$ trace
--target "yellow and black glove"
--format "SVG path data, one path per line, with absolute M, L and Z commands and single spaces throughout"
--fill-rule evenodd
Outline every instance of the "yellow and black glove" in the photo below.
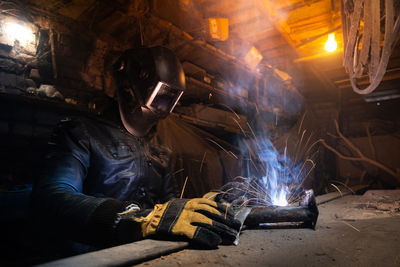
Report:
M 141 225 L 142 237 L 183 236 L 199 244 L 211 247 L 215 247 L 222 243 L 227 243 L 231 244 L 235 240 L 241 225 L 239 221 L 235 220 L 233 212 L 228 206 L 203 198 L 195 199 L 173 199 L 163 204 L 157 204 L 151 212 L 146 215 L 141 215 L 143 212 L 131 213 L 131 219 Z
M 245 206 L 249 203 L 249 198 L 252 199 L 257 197 L 253 196 L 250 192 L 248 183 L 233 181 L 222 186 L 219 190 L 213 191 L 207 193 L 202 197 L 204 198 L 229 205 L 235 209 Z

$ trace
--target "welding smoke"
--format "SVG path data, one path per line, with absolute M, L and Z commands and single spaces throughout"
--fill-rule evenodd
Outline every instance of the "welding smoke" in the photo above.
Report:
M 303 177 L 299 172 L 299 168 L 285 152 L 278 152 L 271 141 L 280 126 L 291 126 L 287 119 L 288 115 L 294 118 L 301 113 L 303 106 L 303 98 L 297 91 L 293 83 L 298 81 L 300 77 L 293 77 L 293 74 L 285 70 L 292 66 L 292 62 L 281 63 L 286 59 L 279 58 L 279 62 L 274 62 L 270 59 L 263 57 L 257 66 L 248 66 L 248 70 L 238 69 L 235 75 L 230 75 L 230 80 L 225 80 L 224 89 L 235 95 L 248 99 L 248 101 L 238 101 L 237 98 L 226 97 L 224 104 L 234 110 L 238 111 L 242 110 L 247 112 L 249 125 L 252 129 L 252 134 L 245 134 L 245 137 L 238 141 L 244 160 L 241 176 L 246 177 L 252 181 L 256 180 L 260 187 L 259 192 L 263 192 L 262 202 L 282 206 L 286 206 L 293 191 L 294 184 L 300 184 Z M 233 27 L 230 36 L 238 37 L 244 42 L 235 42 L 231 52 L 235 57 L 247 63 L 244 59 L 251 49 L 258 46 L 248 36 L 257 36 L 269 29 L 275 28 L 268 19 L 260 15 L 260 9 L 267 9 L 261 1 L 236 0 L 234 4 L 246 7 L 241 15 L 253 18 L 252 23 Z M 287 14 L 278 12 L 274 20 L 284 21 L 287 19 Z M 251 195 L 249 191 L 243 194 Z M 261 56 L 264 51 L 260 50 Z

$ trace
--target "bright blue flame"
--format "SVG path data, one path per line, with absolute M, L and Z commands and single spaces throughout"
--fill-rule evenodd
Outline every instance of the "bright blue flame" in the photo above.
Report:
M 261 173 L 251 173 L 248 166 L 248 176 L 258 177 L 258 183 L 262 187 L 265 194 L 263 202 L 278 206 L 287 206 L 289 203 L 291 193 L 289 188 L 292 185 L 300 184 L 302 178 L 299 174 L 299 168 L 295 166 L 287 156 L 286 153 L 280 155 L 268 138 L 263 137 L 261 138 L 257 138 L 257 149 L 258 158 L 261 162 L 260 163 L 263 167 Z

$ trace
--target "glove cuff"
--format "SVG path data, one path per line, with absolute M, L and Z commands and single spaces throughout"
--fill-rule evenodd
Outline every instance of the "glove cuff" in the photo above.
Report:
M 129 231 L 128 226 L 124 224 L 124 226 L 120 227 L 121 221 L 115 226 L 115 220 L 118 213 L 124 211 L 126 207 L 133 203 L 131 202 L 123 202 L 113 199 L 107 199 L 100 204 L 90 216 L 87 225 L 87 234 L 89 243 L 101 248 L 110 246 L 120 244 L 125 241 L 120 241 L 118 237 L 122 235 L 118 233 L 123 229 L 127 236 L 129 236 L 131 232 L 133 236 L 135 233 Z M 133 231 L 136 229 L 131 229 Z

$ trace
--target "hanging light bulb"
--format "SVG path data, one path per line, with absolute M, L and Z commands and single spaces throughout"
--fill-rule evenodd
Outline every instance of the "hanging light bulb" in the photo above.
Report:
M 328 40 L 325 44 L 325 48 L 328 52 L 332 52 L 336 50 L 337 46 L 337 42 L 335 41 L 335 37 L 334 33 L 332 33 L 328 35 Z

